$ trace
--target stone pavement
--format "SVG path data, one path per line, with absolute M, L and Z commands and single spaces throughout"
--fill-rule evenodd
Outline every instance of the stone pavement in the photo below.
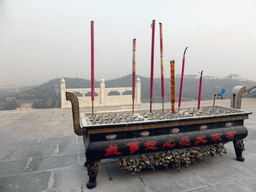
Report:
M 253 112 L 249 119 L 245 121 L 245 126 L 249 129 L 249 134 L 244 141 L 246 151 L 244 152 L 245 162 L 239 162 L 235 160 L 235 153 L 231 142 L 225 145 L 228 150 L 228 154 L 222 156 L 208 157 L 201 160 L 196 164 L 191 165 L 188 169 L 182 168 L 180 173 L 176 169 L 164 170 L 145 170 L 135 175 L 128 173 L 122 173 L 121 169 L 117 166 L 115 160 L 104 160 L 101 167 L 98 177 L 98 186 L 94 189 L 89 190 L 85 187 L 88 180 L 87 171 L 83 164 L 85 161 L 84 148 L 82 138 L 74 134 L 71 110 L 49 109 L 40 109 L 8 111 L 0 111 L 0 191 L 20 191 L 24 192 L 51 191 L 103 191 L 131 191 L 199 191 L 197 192 L 214 191 L 256 191 L 256 150 L 255 146 L 256 142 L 256 99 L 244 98 L 242 102 L 242 109 Z M 217 100 L 215 105 L 225 106 L 229 107 L 231 100 Z M 183 107 L 193 107 L 197 106 L 197 101 L 191 102 L 182 102 Z M 149 109 L 149 104 L 143 104 L 135 109 Z M 202 101 L 201 106 L 208 105 L 212 105 L 212 101 Z M 130 110 L 129 106 L 114 108 L 117 110 Z M 95 111 L 112 111 L 113 109 L 102 108 Z M 160 108 L 162 104 L 154 104 L 153 109 Z M 90 110 L 82 109 L 81 112 L 90 112 Z M 166 104 L 165 108 L 170 108 L 170 104 Z

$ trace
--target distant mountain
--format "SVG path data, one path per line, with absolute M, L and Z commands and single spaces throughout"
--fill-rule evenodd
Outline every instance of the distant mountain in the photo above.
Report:
M 25 90 L 17 94 L 11 95 L 17 99 L 17 102 L 24 102 L 29 101 L 34 103 L 32 108 L 41 108 L 56 107 L 60 107 L 60 88 L 61 78 L 56 78 L 45 83 L 41 85 L 28 90 Z M 223 98 L 230 98 L 231 90 L 236 86 L 245 86 L 248 88 L 255 86 L 256 82 L 251 81 L 247 81 L 224 79 L 203 79 L 201 99 L 204 100 L 210 100 L 214 98 L 214 94 L 220 94 L 222 88 L 224 87 L 226 91 Z M 182 97 L 183 100 L 198 100 L 199 84 L 199 79 L 192 79 L 184 78 Z M 132 75 L 128 75 L 123 77 L 111 80 L 105 80 L 105 87 L 132 87 Z M 89 80 L 78 78 L 65 78 L 66 88 L 90 88 L 91 84 Z M 140 77 L 141 83 L 141 96 L 142 102 L 149 102 L 150 98 L 150 78 L 148 78 L 137 75 L 136 78 Z M 154 78 L 153 102 L 162 102 L 161 93 L 161 78 Z M 170 102 L 170 79 L 164 79 L 165 89 L 165 102 Z M 180 85 L 180 79 L 176 79 L 176 90 L 176 101 L 178 100 Z M 95 81 L 95 88 L 100 87 L 100 81 Z M 255 94 L 250 94 L 254 96 L 255 98 Z
M 0 99 L 3 98 L 12 96 L 18 94 L 27 90 L 29 90 L 33 88 L 34 86 L 18 87 L 12 86 L 14 87 L 9 86 L 8 88 L 6 87 L 1 87 L 0 90 Z
M 249 88 L 256 85 L 256 82 L 250 81 L 245 81 L 226 79 L 203 79 L 202 87 L 201 100 L 210 100 L 214 98 L 214 94 L 220 94 L 223 87 L 227 90 L 226 91 L 223 98 L 230 98 L 231 90 L 236 86 L 245 86 Z M 199 91 L 199 79 L 192 79 L 184 78 L 183 84 L 182 99 L 185 100 L 197 100 Z M 111 87 L 121 87 L 125 86 L 130 87 L 132 84 L 132 75 L 128 75 L 123 77 L 105 82 L 106 86 Z M 141 88 L 142 102 L 149 102 L 150 98 L 150 78 L 147 78 L 140 76 L 135 77 L 139 77 L 141 81 Z M 162 102 L 161 93 L 161 78 L 154 78 L 153 98 L 153 102 Z M 164 83 L 165 91 L 164 89 L 165 100 L 166 102 L 170 101 L 170 79 L 165 78 Z M 178 100 L 180 88 L 180 79 L 176 79 L 175 85 L 176 85 L 175 91 L 176 95 L 176 100 Z
M 90 80 L 83 79 L 79 78 L 69 78 L 65 77 L 64 79 L 65 79 L 66 88 L 87 88 L 91 86 L 91 84 Z M 51 87 L 55 87 L 56 85 L 60 86 L 61 80 L 61 78 L 57 78 L 52 80 L 51 80 L 43 84 L 38 86 L 38 88 L 43 89 L 49 89 Z M 99 87 L 100 83 L 101 82 L 97 81 L 95 83 L 95 87 Z

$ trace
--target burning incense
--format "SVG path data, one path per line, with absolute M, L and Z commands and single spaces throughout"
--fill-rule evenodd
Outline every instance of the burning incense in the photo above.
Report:
M 188 47 L 186 47 L 184 51 L 183 57 L 182 72 L 180 86 L 179 100 L 178 107 L 178 111 L 180 111 L 181 102 L 182 96 L 183 81 L 184 75 L 185 60 L 185 54 Z
M 91 92 L 92 108 L 92 117 L 94 114 L 94 21 L 91 21 Z
M 161 69 L 161 83 L 162 99 L 162 111 L 164 111 L 164 73 L 163 58 L 163 38 L 162 27 L 162 23 L 159 23 L 160 31 L 160 53 Z
M 135 58 L 136 54 L 135 56 L 136 50 L 136 39 L 133 39 L 133 67 L 132 71 L 133 75 L 132 76 L 132 103 L 133 101 L 132 106 L 132 114 L 134 114 L 134 108 L 135 92 L 135 79 L 136 81 L 135 77 L 136 73 L 135 69 L 136 71 L 136 65 Z
M 198 103 L 198 111 L 200 108 L 201 97 L 202 83 L 202 79 L 203 71 L 201 71 L 200 76 L 199 90 Z
M 173 59 L 171 62 L 170 60 L 170 64 L 171 80 L 171 106 L 172 112 L 174 115 L 175 111 L 175 62 Z
M 155 28 L 155 20 L 153 20 L 152 23 L 152 40 L 151 55 L 151 75 L 150 90 L 150 114 L 152 111 L 152 107 L 153 91 L 153 84 L 154 68 L 154 44 Z
M 214 94 L 213 107 L 214 109 L 215 106 L 216 94 Z

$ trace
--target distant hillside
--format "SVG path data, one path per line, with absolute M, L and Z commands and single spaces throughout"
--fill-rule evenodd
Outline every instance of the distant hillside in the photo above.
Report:
M 202 88 L 201 99 L 204 100 L 209 100 L 213 99 L 215 93 L 216 94 L 220 94 L 223 87 L 227 90 L 226 91 L 224 95 L 224 98 L 230 98 L 231 92 L 232 89 L 236 86 L 245 86 L 249 88 L 256 85 L 256 82 L 248 81 L 231 80 L 227 79 L 203 79 Z M 187 79 L 185 78 L 183 82 L 183 86 L 182 97 L 183 100 L 196 100 L 198 99 L 199 87 L 199 79 Z M 142 82 L 142 100 L 146 102 L 149 102 L 149 98 L 150 80 L 149 78 L 145 78 L 145 82 Z M 154 79 L 154 102 L 161 102 L 161 82 L 160 78 L 158 79 Z M 165 86 L 165 101 L 169 101 L 170 99 L 170 80 L 166 78 L 164 82 Z M 177 101 L 179 96 L 180 83 L 180 79 L 176 79 L 175 85 L 176 85 L 175 91 L 176 99 Z
M 83 79 L 79 78 L 69 78 L 65 77 L 64 79 L 65 79 L 66 88 L 87 88 L 91 86 L 90 80 Z M 60 86 L 61 78 L 57 78 L 52 80 L 51 80 L 43 84 L 38 86 L 38 88 L 43 89 L 49 89 L 51 87 L 55 87 L 56 83 L 59 87 Z M 95 82 L 95 87 L 99 87 L 100 86 L 100 82 L 98 81 Z
M 61 78 L 56 78 L 45 83 L 41 85 L 28 90 L 23 91 L 17 94 L 11 95 L 16 98 L 18 103 L 17 105 L 23 102 L 33 102 L 33 108 L 41 108 L 56 107 L 60 107 L 60 84 Z M 202 100 L 210 100 L 214 98 L 214 94 L 219 94 L 224 86 L 226 91 L 223 98 L 230 98 L 231 90 L 236 86 L 245 86 L 248 88 L 255 86 L 256 82 L 250 81 L 246 81 L 223 79 L 203 79 L 202 92 L 201 96 Z M 185 77 L 183 86 L 182 99 L 185 100 L 198 100 L 199 79 L 186 79 Z M 132 87 L 132 75 L 128 75 L 117 79 L 109 80 L 105 81 L 106 87 Z M 66 88 L 90 88 L 91 85 L 89 80 L 78 78 L 65 78 Z M 150 78 L 140 76 L 135 77 L 139 77 L 141 81 L 141 92 L 142 102 L 149 102 L 150 92 Z M 153 102 L 161 102 L 161 82 L 160 78 L 155 78 L 154 81 Z M 170 79 L 164 79 L 165 87 L 165 102 L 169 102 L 170 98 Z M 180 79 L 176 79 L 176 101 L 178 100 L 180 84 Z M 95 81 L 95 88 L 100 87 L 100 81 Z
M 220 94 L 223 87 L 227 90 L 226 91 L 223 98 L 229 98 L 232 90 L 236 86 L 245 86 L 249 88 L 256 85 L 256 82 L 250 81 L 245 81 L 225 79 L 203 79 L 202 87 L 201 100 L 210 100 L 214 98 L 214 94 Z M 198 100 L 199 84 L 199 79 L 188 79 L 184 78 L 183 84 L 182 99 L 185 100 Z M 132 74 L 124 77 L 104 82 L 107 87 L 121 87 L 125 86 L 130 87 L 132 84 Z M 141 88 L 142 102 L 149 102 L 150 98 L 150 78 L 147 78 L 140 76 L 135 77 L 139 77 L 141 81 Z M 153 102 L 162 102 L 161 93 L 161 78 L 154 78 Z M 164 82 L 165 86 L 165 101 L 170 101 L 170 79 L 165 78 Z M 176 79 L 176 87 L 175 91 L 176 95 L 176 99 L 179 97 L 180 79 Z
M 0 99 L 3 98 L 12 96 L 25 91 L 28 90 L 32 89 L 35 86 L 27 86 L 25 87 L 15 87 L 17 88 L 13 87 L 15 88 L 9 87 L 11 88 L 6 88 L 4 87 L 0 88 Z

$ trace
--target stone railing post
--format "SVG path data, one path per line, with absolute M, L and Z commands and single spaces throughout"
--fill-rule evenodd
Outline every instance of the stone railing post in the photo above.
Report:
M 65 81 L 63 77 L 61 80 L 60 90 L 61 92 L 61 109 L 64 109 L 65 108 L 66 98 L 66 92 Z
M 100 88 L 100 105 L 105 105 L 105 99 L 106 95 L 104 94 L 106 94 L 105 87 L 105 82 L 103 78 L 101 79 Z
M 136 81 L 136 95 L 135 100 L 136 104 L 141 104 L 141 87 L 140 78 L 138 77 Z

